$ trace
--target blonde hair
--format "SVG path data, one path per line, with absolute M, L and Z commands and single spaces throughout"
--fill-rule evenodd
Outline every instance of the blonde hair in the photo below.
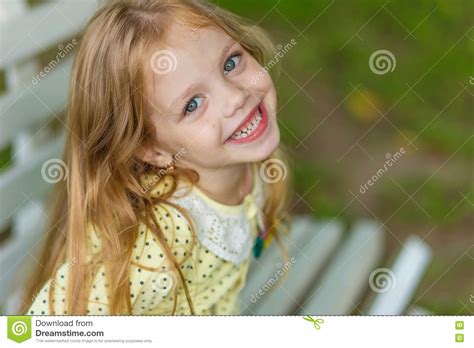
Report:
M 263 66 L 275 53 L 274 45 L 264 31 L 250 22 L 212 4 L 202 1 L 180 0 L 170 1 L 124 0 L 106 2 L 89 20 L 78 50 L 71 77 L 67 115 L 68 130 L 63 158 L 69 169 L 68 180 L 59 182 L 53 193 L 45 246 L 39 261 L 41 265 L 35 270 L 23 300 L 22 311 L 28 309 L 35 295 L 50 278 L 54 280 L 60 266 L 70 260 L 66 299 L 67 314 L 86 315 L 91 284 L 100 265 L 106 266 L 110 314 L 132 314 L 129 284 L 130 255 L 137 237 L 139 224 L 144 223 L 153 233 L 171 261 L 191 311 L 194 315 L 192 302 L 178 261 L 171 251 L 153 213 L 154 204 L 167 204 L 176 208 L 190 221 L 186 211 L 167 200 L 175 192 L 177 180 L 184 179 L 196 184 L 200 178 L 195 171 L 178 167 L 167 174 L 174 180 L 171 189 L 160 197 L 151 197 L 150 190 L 143 190 L 140 178 L 163 170 L 137 158 L 140 148 L 157 145 L 153 125 L 146 112 L 144 66 L 149 53 L 156 41 L 162 38 L 170 22 L 178 20 L 193 27 L 216 25 L 237 41 Z M 270 234 L 279 241 L 277 231 L 282 231 L 286 225 L 283 213 L 287 204 L 289 176 L 286 179 L 270 185 L 263 210 L 266 225 L 270 230 Z M 93 227 L 102 244 L 101 250 L 89 262 L 84 255 L 88 245 L 89 226 Z M 53 296 L 55 282 L 51 282 L 49 297 L 50 312 L 54 314 Z M 286 161 L 281 146 L 269 157 Z M 176 309 L 176 286 L 174 300 L 173 315 Z M 192 228 L 193 240 L 195 244 L 195 232 Z

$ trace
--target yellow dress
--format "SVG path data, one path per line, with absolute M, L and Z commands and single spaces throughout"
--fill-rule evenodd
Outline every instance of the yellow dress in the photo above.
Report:
M 196 243 L 191 251 L 191 230 L 187 219 L 173 207 L 162 204 L 155 206 L 155 216 L 175 256 L 180 260 L 185 257 L 191 255 L 180 267 L 186 280 L 196 315 L 214 315 L 239 314 L 241 310 L 238 297 L 240 291 L 245 285 L 252 247 L 256 238 L 258 226 L 262 224 L 262 214 L 260 210 L 263 206 L 264 186 L 258 172 L 257 165 L 253 164 L 253 189 L 239 205 L 224 205 L 210 198 L 194 185 L 189 195 L 175 198 L 176 194 L 186 189 L 180 185 L 171 200 L 186 209 L 192 220 L 196 233 Z M 142 224 L 139 228 L 138 237 L 134 246 L 130 262 L 130 290 L 133 315 L 171 315 L 173 306 L 174 287 L 178 285 L 178 281 L 170 270 L 170 262 L 152 232 Z M 52 281 L 56 282 L 53 303 L 56 315 L 68 314 L 65 308 L 65 296 L 69 264 L 65 263 L 60 267 L 54 280 L 50 279 L 36 296 L 26 315 L 50 315 L 48 294 Z M 89 298 L 87 312 L 91 315 L 105 315 L 109 314 L 105 268 L 102 266 L 93 282 Z M 186 315 L 191 313 L 181 287 L 178 290 L 179 295 L 175 315 Z M 151 195 L 158 194 L 167 188 L 169 182 L 167 177 L 152 188 Z M 100 242 L 92 232 L 91 243 L 96 252 L 100 250 Z M 146 270 L 151 266 L 155 271 Z

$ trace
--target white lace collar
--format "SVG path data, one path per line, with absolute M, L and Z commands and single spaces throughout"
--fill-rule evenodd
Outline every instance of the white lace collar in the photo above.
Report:
M 221 258 L 238 265 L 246 259 L 253 245 L 255 237 L 252 233 L 252 225 L 257 217 L 257 226 L 263 226 L 263 221 L 262 210 L 264 202 L 264 188 L 256 164 L 253 164 L 253 185 L 251 193 L 247 194 L 241 204 L 237 205 L 225 205 L 214 200 L 205 195 L 201 190 L 194 186 L 188 195 L 181 197 L 176 197 L 172 196 L 170 200 L 186 209 L 193 219 L 198 240 L 207 248 Z M 176 189 L 175 195 L 181 196 L 182 190 L 186 191 L 185 187 Z

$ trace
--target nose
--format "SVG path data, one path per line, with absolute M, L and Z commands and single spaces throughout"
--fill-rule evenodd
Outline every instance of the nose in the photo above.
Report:
M 237 113 L 241 108 L 245 106 L 250 93 L 246 88 L 237 85 L 231 82 L 227 82 L 227 83 L 222 90 L 224 93 L 222 101 L 223 101 L 223 117 L 231 117 Z

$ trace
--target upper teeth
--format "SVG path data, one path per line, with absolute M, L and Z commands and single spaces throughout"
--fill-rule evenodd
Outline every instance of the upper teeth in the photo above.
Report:
M 230 138 L 235 140 L 245 138 L 251 134 L 258 126 L 262 119 L 262 116 L 259 108 L 257 108 L 257 111 L 254 117 L 248 122 L 240 129 L 231 136 Z

